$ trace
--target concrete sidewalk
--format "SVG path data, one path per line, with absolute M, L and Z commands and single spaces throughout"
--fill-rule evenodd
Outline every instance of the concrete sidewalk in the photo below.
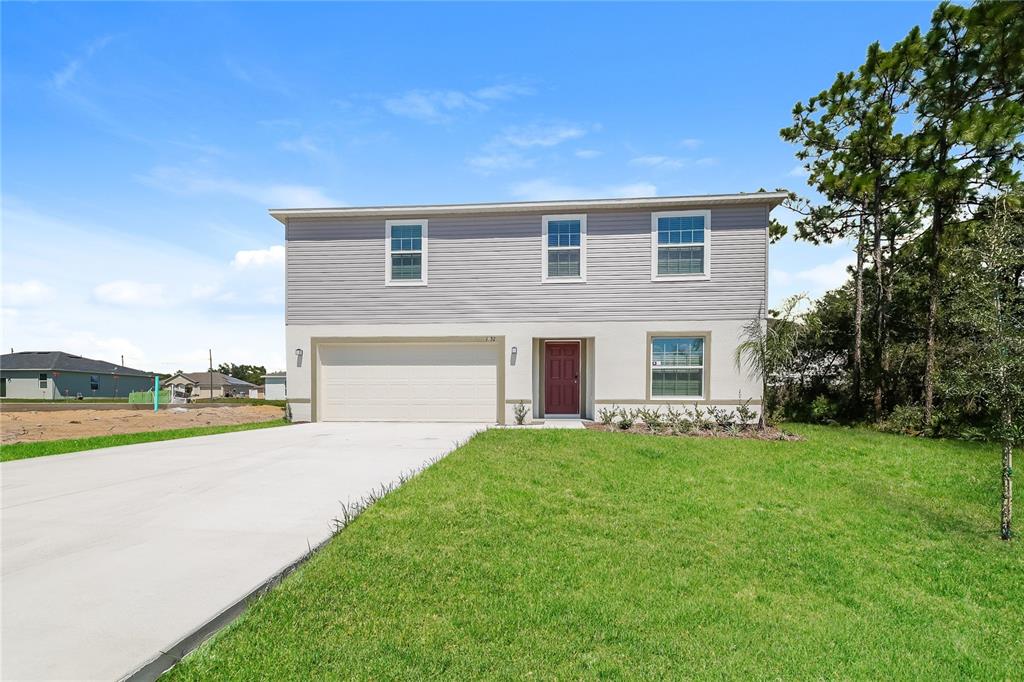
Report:
M 2 641 L 0 675 L 4 680 L 41 679 L 112 680 L 131 673 L 328 537 L 341 502 L 353 500 L 442 454 L 486 426 L 474 424 L 308 424 L 129 446 L 2 463 Z

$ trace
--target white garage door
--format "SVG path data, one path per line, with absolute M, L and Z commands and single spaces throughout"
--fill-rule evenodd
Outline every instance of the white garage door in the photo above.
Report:
M 497 414 L 498 345 L 494 343 L 463 343 L 459 342 L 413 343 L 395 342 L 391 343 L 344 344 L 320 346 L 318 350 L 318 368 L 319 419 L 325 421 L 467 421 L 494 422 Z

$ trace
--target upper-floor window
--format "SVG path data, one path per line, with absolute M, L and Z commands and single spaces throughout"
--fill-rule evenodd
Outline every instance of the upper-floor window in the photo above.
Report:
M 651 239 L 652 243 L 652 280 L 707 279 L 710 273 L 710 211 L 704 211 L 680 211 L 652 213 Z
M 428 220 L 386 220 L 386 266 L 385 281 L 386 285 L 427 285 L 427 232 Z
M 542 282 L 577 282 L 586 280 L 586 244 L 587 222 L 586 215 L 549 215 L 542 218 Z

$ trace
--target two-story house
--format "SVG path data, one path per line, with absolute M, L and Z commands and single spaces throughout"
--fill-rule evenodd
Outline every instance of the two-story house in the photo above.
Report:
M 474 204 L 270 210 L 286 229 L 286 319 L 288 400 L 295 420 L 473 421 L 511 423 L 515 403 L 524 402 L 534 420 L 562 416 L 596 417 L 602 407 L 701 403 L 735 407 L 741 398 L 760 404 L 761 384 L 736 367 L 734 356 L 743 325 L 766 311 L 769 212 L 786 198 L 782 191 L 724 195 Z

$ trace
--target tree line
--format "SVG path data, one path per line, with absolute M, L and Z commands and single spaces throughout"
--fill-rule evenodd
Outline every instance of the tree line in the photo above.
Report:
M 786 362 L 775 365 L 767 403 L 789 418 L 829 421 L 871 421 L 890 429 L 930 435 L 1000 439 L 1004 447 L 1004 538 L 1010 534 L 1012 447 L 1021 442 L 1024 383 L 1024 200 L 1020 174 L 1024 142 L 1024 3 L 983 1 L 967 7 L 942 2 L 925 30 L 916 27 L 893 46 L 869 45 L 863 65 L 839 74 L 829 88 L 795 105 L 791 124 L 780 131 L 783 138 L 796 146 L 818 200 L 792 196 L 786 204 L 798 214 L 793 236 L 813 243 L 852 242 L 856 256 L 849 282 L 818 300 L 799 321 L 784 315 L 769 325 L 798 325 Z M 787 229 L 775 223 L 772 238 L 779 239 Z

